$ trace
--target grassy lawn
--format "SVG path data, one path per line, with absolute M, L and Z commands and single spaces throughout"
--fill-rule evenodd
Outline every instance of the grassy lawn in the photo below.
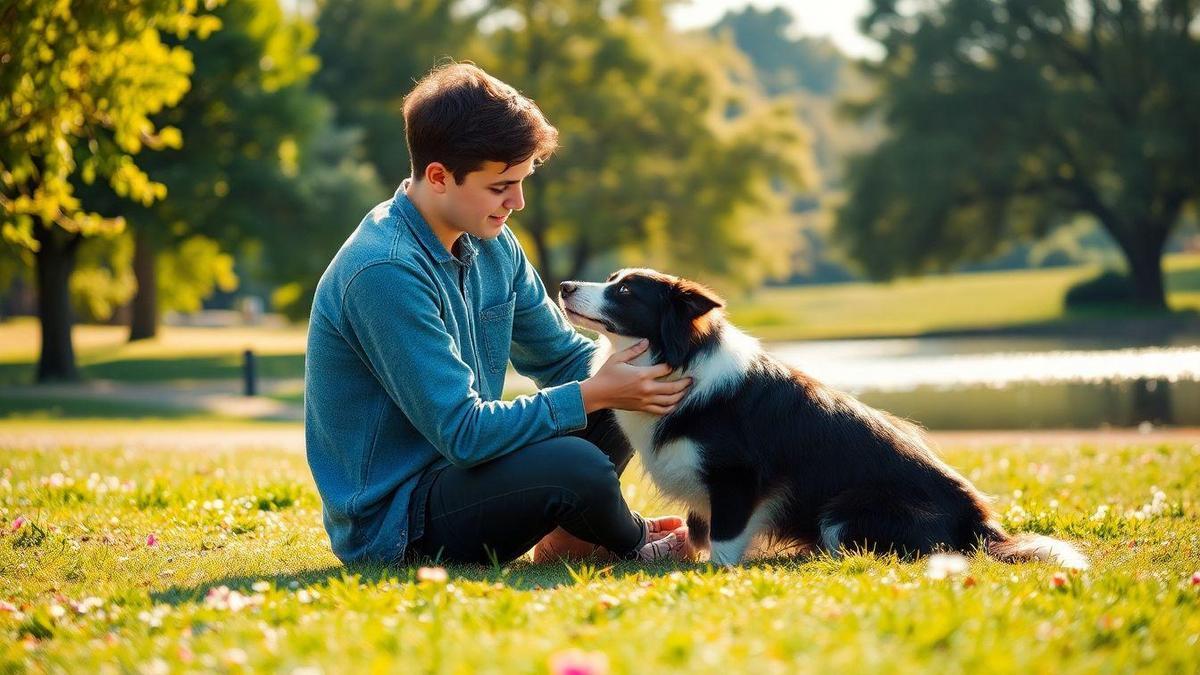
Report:
M 570 650 L 580 650 L 595 672 L 605 663 L 611 672 L 909 672 L 922 669 L 950 672 L 1196 672 L 1200 665 L 1200 587 L 1190 580 L 1200 566 L 1200 444 L 1189 442 L 1098 447 L 1063 445 L 944 449 L 948 460 L 996 498 L 996 507 L 1008 529 L 1049 533 L 1079 541 L 1094 562 L 1092 571 L 1066 574 L 1043 564 L 1009 566 L 976 556 L 963 574 L 931 579 L 926 562 L 873 557 L 765 559 L 729 571 L 696 565 L 535 566 L 525 561 L 497 567 L 450 567 L 448 581 L 418 581 L 416 568 L 341 567 L 330 553 L 320 520 L 319 502 L 301 453 L 268 447 L 206 449 L 164 441 L 149 450 L 128 445 L 76 447 L 65 441 L 0 448 L 0 671 L 91 671 L 259 670 L 302 672 L 406 671 L 540 673 Z M 630 505 L 654 514 L 667 511 L 635 467 L 626 476 Z
M 1096 274 L 1099 269 L 1090 267 L 1064 268 L 963 274 L 898 280 L 889 284 L 852 283 L 836 285 L 763 289 L 750 297 L 730 300 L 731 320 L 763 339 L 776 340 L 884 336 L 914 336 L 937 331 L 972 329 L 991 329 L 1064 322 L 1098 317 L 1095 313 L 1065 315 L 1062 300 L 1069 287 Z M 1169 256 L 1165 262 L 1169 304 L 1174 311 L 1200 310 L 1200 254 Z
M 1097 272 L 1089 267 L 1068 268 L 954 275 L 902 280 L 889 284 L 859 284 L 764 289 L 747 298 L 730 298 L 730 318 L 762 339 L 776 341 L 823 338 L 914 335 L 947 330 L 1004 328 L 1095 319 L 1097 314 L 1064 315 L 1061 297 L 1071 285 Z M 75 347 L 86 378 L 136 382 L 172 380 L 240 379 L 244 349 L 254 349 L 260 378 L 302 378 L 306 333 L 303 325 L 286 328 L 234 328 L 220 329 L 164 326 L 158 339 L 128 345 L 126 327 L 88 325 L 75 327 Z M 39 329 L 35 319 L 22 318 L 0 323 L 0 385 L 31 383 L 39 345 Z M 1176 311 L 1200 310 L 1200 254 L 1169 256 L 1166 261 L 1170 305 Z M 1101 313 L 1100 318 L 1128 318 Z
M 129 344 L 126 340 L 129 331 L 125 327 L 82 325 L 74 329 L 75 350 L 85 378 L 135 382 L 192 379 L 234 379 L 242 377 L 243 351 L 251 348 L 256 354 L 257 370 L 260 377 L 277 378 L 302 377 L 306 334 L 306 327 L 270 328 L 244 327 L 223 329 L 192 327 L 163 326 L 157 339 Z M 40 328 L 33 318 L 21 318 L 0 323 L 0 385 L 32 382 L 40 341 Z

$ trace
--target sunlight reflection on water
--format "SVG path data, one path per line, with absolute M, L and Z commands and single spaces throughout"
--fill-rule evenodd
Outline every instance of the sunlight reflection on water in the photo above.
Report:
M 1001 387 L 1016 383 L 1099 382 L 1118 380 L 1150 379 L 1167 381 L 1200 380 L 1200 347 L 1158 347 L 1094 350 L 1065 350 L 1041 352 L 1012 352 L 981 354 L 946 353 L 939 355 L 923 351 L 897 351 L 894 345 L 878 345 L 877 349 L 850 348 L 838 343 L 792 343 L 767 346 L 777 357 L 831 386 L 849 391 L 901 391 L 923 386 L 952 388 L 970 385 Z

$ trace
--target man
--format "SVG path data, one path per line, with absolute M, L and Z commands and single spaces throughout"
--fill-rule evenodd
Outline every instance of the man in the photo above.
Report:
M 668 366 L 641 368 L 627 364 L 645 345 L 613 355 L 592 378 L 587 376 L 595 345 L 575 332 L 554 304 L 505 221 L 524 206 L 522 181 L 556 149 L 557 133 L 533 102 L 471 64 L 452 64 L 434 70 L 406 97 L 403 110 L 413 173 L 390 200 L 373 208 L 338 252 L 318 283 L 311 316 L 306 365 L 305 409 L 307 458 L 323 502 L 324 522 L 336 555 L 343 561 L 376 560 L 396 562 L 422 555 L 453 561 L 487 562 L 515 559 L 541 540 L 535 559 L 602 548 L 619 558 L 649 560 L 684 556 L 686 530 L 678 516 L 647 519 L 631 512 L 622 497 L 618 478 L 633 453 L 612 419 L 611 407 L 661 414 L 674 408 L 691 382 L 659 382 Z M 500 401 L 509 358 L 517 369 L 540 385 L 537 394 Z

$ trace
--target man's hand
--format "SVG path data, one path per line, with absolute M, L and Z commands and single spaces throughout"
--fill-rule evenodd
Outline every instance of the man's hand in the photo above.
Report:
M 673 411 L 692 383 L 691 377 L 675 381 L 665 382 L 657 380 L 673 371 L 669 365 L 663 364 L 647 367 L 635 366 L 628 363 L 647 350 L 648 342 L 644 340 L 625 350 L 613 354 L 593 376 L 581 383 L 585 410 L 589 413 L 606 408 L 645 412 L 660 415 Z

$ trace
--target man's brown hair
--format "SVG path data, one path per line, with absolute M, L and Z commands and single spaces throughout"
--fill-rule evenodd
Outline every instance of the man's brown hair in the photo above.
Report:
M 414 180 L 421 180 L 427 166 L 434 161 L 444 164 L 460 186 L 468 173 L 478 169 L 486 161 L 503 162 L 508 169 L 533 157 L 543 162 L 557 148 L 558 130 L 548 123 L 537 105 L 513 88 L 470 63 L 450 63 L 436 68 L 418 82 L 404 100 L 403 112 Z

